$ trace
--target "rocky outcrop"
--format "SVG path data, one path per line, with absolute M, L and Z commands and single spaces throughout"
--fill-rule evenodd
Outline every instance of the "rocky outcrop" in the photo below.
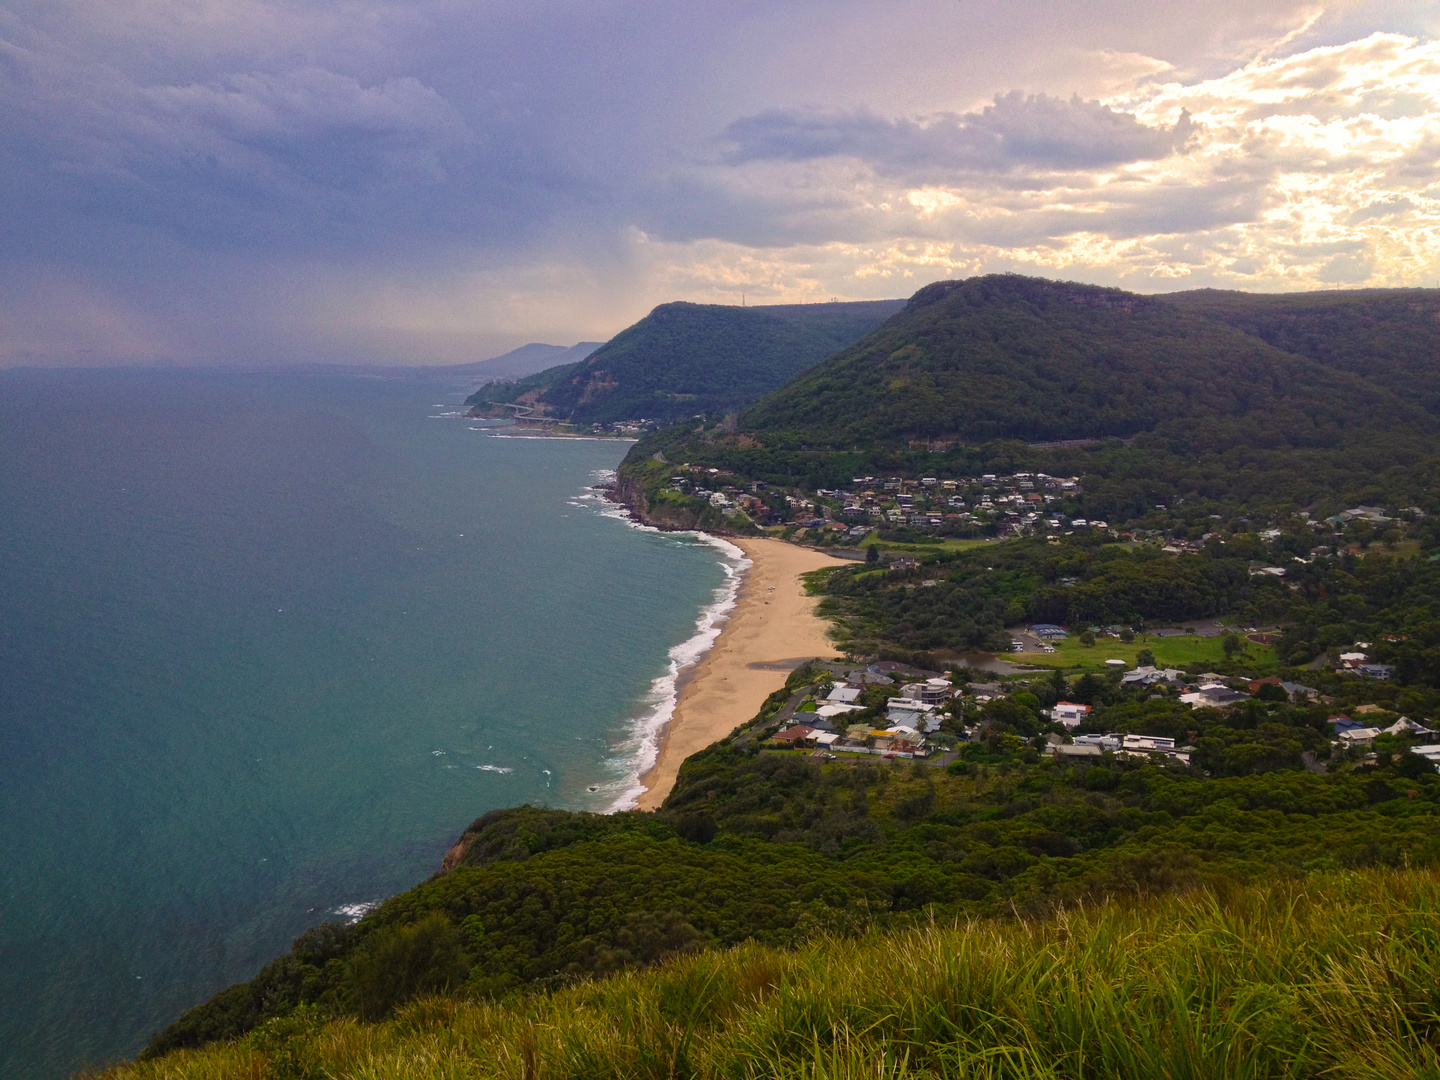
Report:
M 443 859 L 440 872 L 446 874 L 454 870 L 460 863 L 469 849 L 473 844 L 476 838 L 476 834 L 466 831 L 454 845 L 447 850 Z
M 622 471 L 608 490 L 609 498 L 628 509 L 634 519 L 640 523 L 666 531 L 682 531 L 699 530 L 715 535 L 736 535 L 737 531 L 721 512 L 707 504 L 700 507 L 675 504 L 662 499 L 652 505 L 641 485 Z

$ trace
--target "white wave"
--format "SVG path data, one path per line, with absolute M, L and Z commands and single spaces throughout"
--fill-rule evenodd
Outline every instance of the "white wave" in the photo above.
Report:
M 378 900 L 368 901 L 336 906 L 326 914 L 337 915 L 352 923 L 358 922 L 361 918 L 379 906 L 384 901 Z
M 721 538 L 697 531 L 688 534 L 719 551 L 725 580 L 715 591 L 712 603 L 701 610 L 697 619 L 695 635 L 669 650 L 667 670 L 653 681 L 641 715 L 632 722 L 629 735 L 618 753 L 624 769 L 623 785 L 609 808 L 610 812 L 634 808 L 644 790 L 639 778 L 655 765 L 662 734 L 673 716 L 681 677 L 691 671 L 714 645 L 734 609 L 745 573 L 753 564 L 739 547 Z
M 475 768 L 481 771 L 491 772 L 499 774 L 512 774 L 515 770 L 511 767 L 503 767 L 489 764 L 475 766 Z
M 611 762 L 623 774 L 616 781 L 590 786 L 589 793 L 605 800 L 605 813 L 634 808 L 644 790 L 639 778 L 654 765 L 665 726 L 670 722 L 678 699 L 678 689 L 682 676 L 698 665 L 720 635 L 734 608 L 745 573 L 753 564 L 739 547 L 719 537 L 698 530 L 668 533 L 678 539 L 684 537 L 707 545 L 719 551 L 725 580 L 714 592 L 712 602 L 699 612 L 694 635 L 669 650 L 666 670 L 652 684 L 640 705 L 640 715 L 631 721 L 627 734 Z M 572 505 L 587 507 L 602 516 L 623 522 L 626 526 L 648 534 L 667 531 L 636 521 L 628 508 L 611 500 L 605 489 L 616 479 L 616 470 L 600 469 L 591 474 L 592 484 L 571 500 Z

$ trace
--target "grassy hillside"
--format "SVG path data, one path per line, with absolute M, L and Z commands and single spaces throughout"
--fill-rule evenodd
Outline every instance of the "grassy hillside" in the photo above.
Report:
M 573 986 L 551 995 L 498 1002 L 435 997 L 414 1001 L 384 1023 L 370 1024 L 303 1011 L 241 1039 L 105 1072 L 107 1080 L 173 1080 L 276 1077 L 533 1078 L 860 1078 L 1119 1078 L 1433 1077 L 1440 1065 L 1435 1042 L 1440 993 L 1440 876 L 1432 869 L 1325 875 L 1103 905 L 1042 918 L 945 922 L 857 940 L 817 939 L 794 951 L 754 945 L 674 959 L 656 969 Z
M 541 414 L 583 425 L 640 419 L 669 421 L 705 413 L 724 414 L 737 411 L 878 326 L 904 304 L 901 300 L 748 308 L 677 303 L 660 306 L 580 363 L 557 367 L 508 386 L 486 388 L 472 397 L 470 404 L 522 401 L 537 407 Z

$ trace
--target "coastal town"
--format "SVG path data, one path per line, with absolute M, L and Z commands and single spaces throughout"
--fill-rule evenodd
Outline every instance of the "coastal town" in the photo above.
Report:
M 960 478 L 854 477 L 845 488 L 781 489 L 759 479 L 741 483 L 717 469 L 683 464 L 674 471 L 665 489 L 671 495 L 704 501 L 737 523 L 759 528 L 780 528 L 783 538 L 818 544 L 858 544 L 878 528 L 910 529 L 932 537 L 1016 536 L 1036 531 L 1063 532 L 1078 529 L 1109 530 L 1108 522 L 1075 516 L 1081 487 L 1079 477 L 1054 477 L 1041 473 L 989 474 Z
M 1188 767 L 1197 747 L 1166 736 L 1106 730 L 1103 707 L 1061 699 L 1047 706 L 1039 695 L 1063 693 L 1072 685 L 1057 674 L 1042 681 L 1025 677 L 978 682 L 970 671 L 930 672 L 883 660 L 863 667 L 817 661 L 815 682 L 798 691 L 776 716 L 763 722 L 771 748 L 805 752 L 821 761 L 837 761 L 840 755 L 871 755 L 886 759 L 923 759 L 951 765 L 964 743 L 982 744 L 991 733 L 994 702 L 1029 711 L 1038 728 L 1027 749 L 1062 763 L 1137 758 Z M 1235 679 L 1213 672 L 1190 673 L 1146 665 L 1128 669 L 1122 660 L 1109 664 L 1111 688 L 1172 701 L 1194 710 L 1234 710 L 1251 701 L 1288 702 L 1306 706 L 1332 704 L 1334 700 L 1313 687 L 1272 676 Z M 1440 769 L 1440 729 L 1369 702 L 1326 718 L 1334 763 L 1373 764 L 1376 749 L 1411 752 Z M 1086 697 L 1093 696 L 1099 679 L 1086 686 L 1077 684 Z M 1313 756 L 1307 764 L 1314 770 L 1325 771 Z M 1349 660 L 1338 670 L 1353 672 Z

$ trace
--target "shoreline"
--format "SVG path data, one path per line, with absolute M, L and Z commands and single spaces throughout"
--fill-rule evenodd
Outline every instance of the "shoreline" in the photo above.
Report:
M 736 596 L 735 603 L 714 644 L 684 678 L 671 716 L 661 733 L 654 764 L 638 778 L 643 789 L 635 805 L 643 811 L 658 808 L 673 787 L 683 760 L 753 719 L 766 697 L 783 686 L 789 673 L 782 662 L 840 655 L 826 634 L 831 624 L 814 613 L 816 599 L 805 595 L 798 575 L 823 567 L 849 565 L 849 561 L 770 538 L 728 537 L 724 540 L 740 548 L 750 562 Z

